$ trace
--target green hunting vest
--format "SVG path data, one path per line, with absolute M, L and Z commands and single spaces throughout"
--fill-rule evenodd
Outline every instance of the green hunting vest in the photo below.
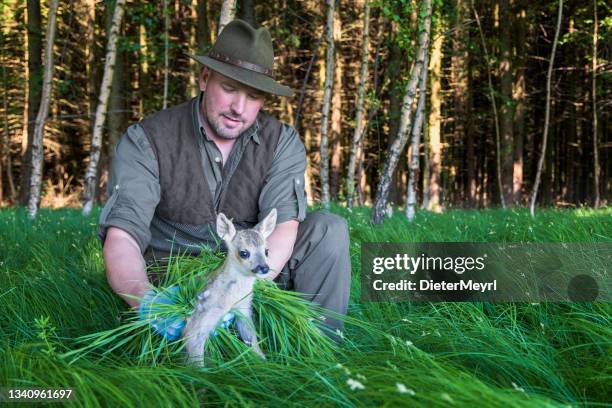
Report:
M 260 193 L 264 185 L 267 173 L 272 164 L 275 150 L 280 136 L 281 122 L 261 112 L 257 116 L 259 143 L 252 142 L 248 143 L 237 167 L 229 181 L 224 180 L 224 188 L 215 204 L 203 170 L 202 157 L 198 140 L 201 136 L 196 115 L 200 109 L 194 109 L 193 104 L 197 104 L 198 97 L 190 101 L 153 114 L 142 120 L 141 124 L 145 131 L 157 158 L 159 169 L 159 178 L 161 194 L 160 201 L 156 209 L 156 215 L 174 223 L 211 226 L 214 232 L 217 213 L 222 212 L 232 220 L 239 227 L 245 228 L 254 226 L 258 221 L 259 208 L 258 203 Z

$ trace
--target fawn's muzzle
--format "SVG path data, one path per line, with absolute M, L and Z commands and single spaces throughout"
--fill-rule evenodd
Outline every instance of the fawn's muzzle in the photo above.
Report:
M 267 274 L 269 271 L 269 266 L 267 265 L 259 265 L 253 269 L 253 273 L 263 275 Z

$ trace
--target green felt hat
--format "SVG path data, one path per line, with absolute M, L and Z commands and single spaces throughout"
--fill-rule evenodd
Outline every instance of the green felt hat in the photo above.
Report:
M 284 96 L 293 96 L 293 91 L 288 87 L 276 82 L 273 76 L 274 55 L 271 35 L 266 27 L 255 29 L 243 20 L 236 19 L 226 25 L 207 56 L 187 55 L 211 69 L 239 82 L 264 92 Z

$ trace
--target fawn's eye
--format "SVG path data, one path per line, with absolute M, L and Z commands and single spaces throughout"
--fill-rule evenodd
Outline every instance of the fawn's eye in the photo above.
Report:
M 249 258 L 250 254 L 249 251 L 245 250 L 241 250 L 239 254 L 242 259 L 246 259 Z
M 269 253 L 268 249 L 266 247 L 265 252 L 265 256 L 267 257 Z

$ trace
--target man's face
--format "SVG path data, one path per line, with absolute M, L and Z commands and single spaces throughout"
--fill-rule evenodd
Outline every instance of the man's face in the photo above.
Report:
M 204 92 L 201 110 L 204 118 L 213 133 L 212 137 L 218 137 L 224 139 L 235 139 L 255 122 L 258 113 L 264 102 L 264 94 L 258 90 L 242 84 L 219 73 L 203 68 L 200 73 L 200 89 Z

